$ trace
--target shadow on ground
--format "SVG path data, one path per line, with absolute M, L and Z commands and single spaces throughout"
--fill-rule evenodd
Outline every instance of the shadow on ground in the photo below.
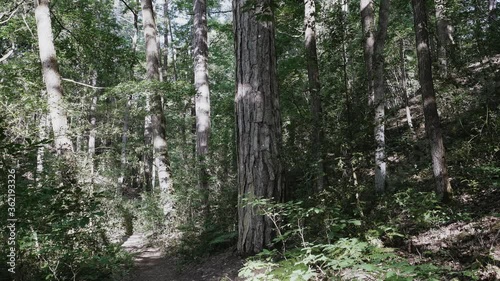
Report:
M 243 280 L 238 278 L 237 279 L 238 271 L 242 266 L 244 261 L 230 250 L 214 256 L 208 257 L 200 263 L 188 265 L 180 267 L 178 258 L 164 255 L 160 248 L 148 246 L 146 241 L 146 237 L 142 234 L 134 234 L 125 241 L 122 246 L 125 250 L 133 254 L 135 266 L 127 277 L 123 281 L 131 281 L 135 280 L 144 281 L 208 281 L 231 280 Z

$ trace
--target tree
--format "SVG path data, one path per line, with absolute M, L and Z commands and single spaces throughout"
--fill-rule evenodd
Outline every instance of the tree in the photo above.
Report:
M 315 170 L 314 174 L 315 186 L 316 191 L 321 191 L 324 187 L 324 169 L 322 147 L 323 136 L 322 115 L 322 105 L 320 92 L 321 88 L 319 72 L 318 61 L 316 46 L 316 23 L 315 16 L 316 12 L 314 0 L 304 0 L 305 8 L 304 22 L 305 30 L 305 39 L 306 57 L 308 73 L 309 92 L 311 99 L 312 126 L 311 141 L 313 157 L 315 164 Z
M 42 65 L 42 72 L 47 92 L 48 103 L 49 111 L 52 127 L 54 134 L 55 148 L 58 155 L 67 155 L 73 151 L 73 146 L 72 142 L 68 136 L 68 124 L 66 110 L 64 104 L 63 93 L 57 60 L 55 47 L 53 40 L 49 6 L 49 0 L 39 0 L 35 9 L 35 14 L 39 47 L 39 52 Z
M 151 115 L 151 124 L 156 170 L 158 175 L 159 185 L 162 197 L 162 205 L 165 216 L 173 210 L 172 201 L 170 197 L 172 190 L 172 184 L 171 180 L 169 159 L 167 147 L 166 130 L 166 120 L 163 112 L 162 99 L 161 95 L 155 90 L 151 98 L 151 105 L 150 109 Z M 146 49 L 146 67 L 147 79 L 154 81 L 159 81 L 160 76 L 159 59 L 159 55 L 157 41 L 157 32 L 153 8 L 151 0 L 141 0 L 142 7 L 143 21 Z
M 208 200 L 209 176 L 206 164 L 206 159 L 208 155 L 209 147 L 210 125 L 210 97 L 208 75 L 208 48 L 207 35 L 206 0 L 194 0 L 194 50 L 193 54 L 194 58 L 194 81 L 196 93 L 195 98 L 196 122 L 196 152 L 199 163 L 199 186 L 203 194 L 204 200 L 203 204 L 205 211 L 205 215 L 208 215 Z
M 373 0 L 360 0 L 360 8 L 362 24 L 363 40 L 363 46 L 365 66 L 367 86 L 368 100 L 369 105 L 373 104 L 374 99 L 373 84 L 373 59 L 375 39 L 373 28 L 374 23 L 373 12 Z
M 412 132 L 415 138 L 415 134 L 412 119 L 411 112 L 409 104 L 409 98 L 407 88 L 407 84 L 406 75 L 407 77 L 406 68 L 406 64 L 404 40 L 400 38 L 399 47 L 400 60 L 401 82 L 400 80 L 402 93 L 405 104 L 405 109 L 407 121 L 409 127 Z
M 386 170 L 385 147 L 385 107 L 384 62 L 384 54 L 383 54 L 385 42 L 387 35 L 387 29 L 388 25 L 390 0 L 381 0 L 380 5 L 378 27 L 376 36 L 374 49 L 373 74 L 374 97 L 375 115 L 375 140 L 376 144 L 375 161 L 375 190 L 379 193 L 384 192 L 386 183 Z
M 452 188 L 449 181 L 445 156 L 445 150 L 443 142 L 440 120 L 438 113 L 432 74 L 431 57 L 429 46 L 428 25 L 426 8 L 424 0 L 412 0 L 412 4 L 414 17 L 414 24 L 416 39 L 418 66 L 418 78 L 420 83 L 424 108 L 425 125 L 427 136 L 430 142 L 431 153 L 433 168 L 433 172 L 436 183 L 436 192 L 439 198 L 444 201 L 450 200 L 452 195 Z
M 437 52 L 439 64 L 440 74 L 442 77 L 446 77 L 448 74 L 448 55 L 447 50 L 449 42 L 453 43 L 452 31 L 453 29 L 446 15 L 446 0 L 435 0 L 435 8 L 436 18 L 437 34 L 438 52 Z
M 496 20 L 496 8 L 497 10 L 496 4 L 496 0 L 489 0 L 489 5 L 488 11 L 489 9 L 488 15 L 488 19 L 490 23 Z
M 276 76 L 276 63 L 274 39 L 274 14 L 272 8 L 273 2 L 269 0 L 262 1 L 257 4 L 244 0 L 233 1 L 236 65 L 236 82 L 237 88 L 235 101 L 237 125 L 238 177 L 238 242 L 237 249 L 243 255 L 259 253 L 264 247 L 269 247 L 272 243 L 272 222 L 265 216 L 259 213 L 257 208 L 247 201 L 259 198 L 280 200 L 282 188 L 280 153 L 281 132 L 278 87 Z
M 376 35 L 374 34 L 373 25 L 373 0 L 361 0 L 361 13 L 364 38 L 364 49 L 365 67 L 367 74 L 369 104 L 373 104 L 375 108 L 375 116 L 374 120 L 375 126 L 374 130 L 376 147 L 375 156 L 375 189 L 377 193 L 382 193 L 385 189 L 386 170 L 385 151 L 385 106 L 384 63 L 384 56 L 383 52 L 387 33 L 390 0 L 382 0 L 380 4 L 378 27 Z

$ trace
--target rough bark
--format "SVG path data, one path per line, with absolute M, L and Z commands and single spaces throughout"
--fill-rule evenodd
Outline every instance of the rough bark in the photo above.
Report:
M 49 7 L 49 0 L 39 0 L 35 10 L 35 14 L 39 47 L 39 52 L 42 65 L 42 72 L 47 92 L 49 112 L 54 134 L 55 147 L 57 154 L 64 155 L 73 152 L 73 145 L 68 136 L 68 124 L 66 111 L 63 99 L 63 90 L 61 82 L 53 39 Z
M 173 211 L 172 198 L 171 200 L 172 185 L 170 173 L 170 165 L 167 147 L 166 130 L 166 119 L 163 112 L 162 99 L 161 94 L 154 92 L 151 99 L 151 119 L 154 153 L 155 161 L 162 201 L 163 210 L 165 215 L 169 215 Z M 148 80 L 159 80 L 160 76 L 159 61 L 159 54 L 157 44 L 157 33 L 155 19 L 151 0 L 141 0 L 142 8 L 143 20 L 146 48 L 146 71 Z
M 436 183 L 436 192 L 439 198 L 444 201 L 448 201 L 452 195 L 452 188 L 449 181 L 445 156 L 445 148 L 444 148 L 440 121 L 438 113 L 432 74 L 431 57 L 429 47 L 428 24 L 425 4 L 425 0 L 412 0 L 412 4 L 414 17 L 414 25 L 416 37 L 417 54 L 418 62 L 418 75 L 421 88 L 424 111 L 425 125 L 427 136 L 430 142 L 430 147 L 433 167 L 433 171 Z
M 379 18 L 377 32 L 375 40 L 374 55 L 373 68 L 374 66 L 374 95 L 375 117 L 375 140 L 376 144 L 375 161 L 375 189 L 377 193 L 382 193 L 385 191 L 386 171 L 385 146 L 385 95 L 384 72 L 384 54 L 383 54 L 387 32 L 389 13 L 390 0 L 382 0 L 380 3 Z
M 373 4 L 373 0 L 360 0 L 360 7 L 362 23 L 363 41 L 364 56 L 366 76 L 367 86 L 368 99 L 368 103 L 371 107 L 374 101 L 373 72 L 373 60 L 375 39 L 374 30 Z
M 281 136 L 279 102 L 276 66 L 274 35 L 274 17 L 271 0 L 265 0 L 248 9 L 248 0 L 233 0 L 233 20 L 235 35 L 236 73 L 236 95 L 235 99 L 237 126 L 238 162 L 238 190 L 239 196 L 238 203 L 238 239 L 237 250 L 244 255 L 255 254 L 272 244 L 273 225 L 269 218 L 260 214 L 257 208 L 244 200 L 251 200 L 259 198 L 280 200 L 282 191 L 282 170 L 280 160 L 280 148 Z
M 314 186 L 316 193 L 324 189 L 324 169 L 322 147 L 323 132 L 322 119 L 322 106 L 320 92 L 321 88 L 316 45 L 316 29 L 315 16 L 316 12 L 314 0 L 304 0 L 305 8 L 304 22 L 305 30 L 305 39 L 306 57 L 308 73 L 309 92 L 311 99 L 312 128 L 311 137 L 311 147 L 313 159 L 315 163 L 314 182 L 315 186 Z
M 194 0 L 194 50 L 193 54 L 194 58 L 194 83 L 196 92 L 195 97 L 196 123 L 196 153 L 199 165 L 199 185 L 200 189 L 203 194 L 203 204 L 205 215 L 207 217 L 209 208 L 208 204 L 209 188 L 209 175 L 206 162 L 209 150 L 210 125 L 210 97 L 208 75 L 208 39 L 207 35 L 208 31 L 206 12 L 206 0 Z

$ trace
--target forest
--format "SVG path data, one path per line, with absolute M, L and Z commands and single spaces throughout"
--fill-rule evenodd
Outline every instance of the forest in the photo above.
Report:
M 0 0 L 0 281 L 54 281 L 146 281 L 413 280 L 500 280 L 500 0 L 27 0 Z

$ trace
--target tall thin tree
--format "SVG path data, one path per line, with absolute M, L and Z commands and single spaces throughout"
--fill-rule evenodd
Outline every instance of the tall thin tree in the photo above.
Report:
M 49 110 L 52 127 L 54 134 L 56 152 L 61 155 L 67 154 L 73 152 L 73 145 L 71 140 L 68 136 L 68 125 L 66 109 L 64 105 L 63 91 L 53 39 L 50 14 L 49 5 L 49 0 L 36 0 L 35 14 L 39 47 L 39 52 L 42 65 L 42 72 L 44 81 L 46 86 Z
M 425 0 L 412 0 L 413 11 L 418 63 L 418 76 L 421 88 L 424 111 L 425 125 L 427 136 L 430 142 L 430 148 L 432 160 L 434 177 L 436 182 L 436 192 L 439 198 L 444 201 L 450 200 L 452 195 L 452 188 L 449 181 L 445 156 L 445 151 L 442 134 L 440 121 L 438 113 L 432 74 L 431 55 L 429 48 L 429 42 L 427 13 L 425 4 Z
M 407 123 L 414 137 L 415 137 L 415 133 L 413 125 L 410 107 L 409 102 L 409 98 L 407 88 L 407 84 L 406 75 L 407 77 L 406 68 L 406 62 L 405 51 L 404 40 L 400 38 L 399 47 L 400 61 L 401 81 L 400 79 L 402 93 L 405 104 L 405 109 L 407 121 Z
M 206 162 L 209 150 L 210 124 L 210 97 L 208 75 L 208 39 L 207 35 L 208 31 L 206 12 L 206 0 L 194 0 L 194 49 L 193 53 L 194 59 L 194 83 L 196 92 L 195 99 L 196 121 L 196 154 L 198 159 L 199 169 L 199 186 L 203 195 L 204 200 L 203 204 L 205 215 L 207 217 L 209 208 L 208 204 L 209 188 L 209 175 Z
M 375 39 L 374 30 L 373 4 L 373 0 L 360 0 L 360 8 L 362 24 L 363 40 L 363 48 L 365 65 L 366 79 L 367 83 L 368 103 L 370 105 L 372 105 L 374 100 L 373 83 L 373 59 Z
M 159 185 L 161 193 L 163 211 L 166 216 L 173 211 L 173 205 L 171 195 L 172 191 L 171 172 L 167 147 L 166 128 L 166 119 L 163 110 L 161 94 L 154 90 L 150 102 L 151 102 L 150 109 L 151 123 L 156 170 L 158 175 Z M 159 81 L 160 76 L 160 70 L 159 55 L 157 41 L 157 31 L 154 13 L 153 9 L 152 0 L 141 0 L 142 7 L 143 21 L 146 49 L 146 69 L 147 79 Z
M 375 188 L 376 192 L 380 193 L 384 192 L 386 183 L 385 135 L 385 106 L 384 61 L 384 49 L 388 25 L 390 0 L 381 0 L 380 4 L 378 24 L 374 47 L 373 76 L 375 116 L 375 128 L 374 130 L 376 147 L 375 156 Z
M 314 178 L 316 191 L 321 191 L 324 187 L 324 168 L 322 146 L 323 136 L 322 113 L 322 105 L 320 92 L 321 88 L 318 63 L 318 59 L 316 45 L 316 22 L 315 17 L 316 13 L 316 9 L 314 0 L 304 0 L 305 8 L 304 22 L 305 30 L 305 44 L 308 75 L 309 91 L 311 99 L 312 128 L 311 137 L 312 140 L 311 147 L 313 158 L 315 162 L 315 167 Z
M 278 88 L 276 68 L 274 14 L 272 8 L 273 0 L 265 0 L 257 2 L 249 2 L 252 0 L 234 0 L 233 5 L 233 20 L 235 35 L 236 73 L 236 84 L 237 88 L 235 100 L 237 125 L 238 183 L 238 239 L 237 248 L 240 253 L 245 255 L 259 253 L 263 248 L 272 245 L 273 226 L 270 219 L 260 213 L 257 208 L 250 201 L 257 198 L 280 200 L 282 189 L 282 171 L 280 159 L 281 132 Z
M 374 123 L 375 127 L 374 131 L 376 147 L 375 154 L 375 189 L 377 193 L 384 193 L 386 182 L 385 137 L 385 96 L 384 73 L 384 51 L 385 41 L 387 34 L 390 0 L 382 0 L 380 4 L 378 24 L 376 34 L 374 29 L 373 0 L 361 0 L 360 4 L 364 45 L 364 51 L 365 69 L 367 76 L 367 85 L 369 105 L 373 105 L 375 109 Z
M 452 31 L 453 29 L 447 16 L 446 6 L 447 6 L 446 0 L 435 0 L 435 12 L 436 18 L 437 36 L 437 40 L 438 48 L 437 55 L 439 64 L 440 76 L 445 78 L 448 74 L 448 54 L 449 42 L 454 43 L 453 38 Z

